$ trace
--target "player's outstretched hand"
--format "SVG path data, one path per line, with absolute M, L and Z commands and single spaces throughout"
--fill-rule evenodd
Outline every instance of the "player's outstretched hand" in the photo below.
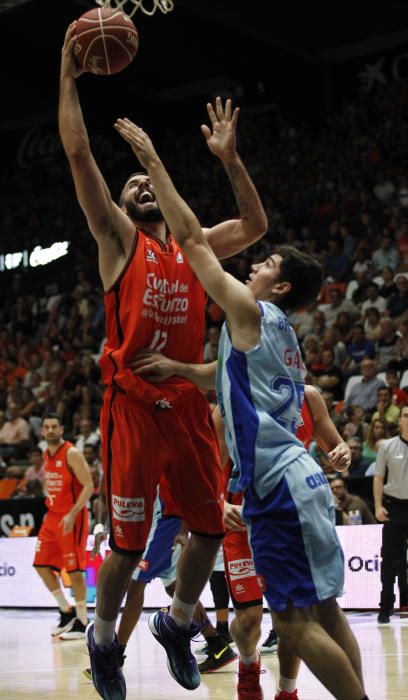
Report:
M 334 449 L 328 453 L 328 456 L 332 466 L 335 471 L 343 471 L 347 470 L 350 466 L 351 462 L 351 454 L 350 447 L 344 442 L 340 442 Z
M 240 108 L 236 107 L 232 113 L 231 99 L 227 99 L 223 108 L 221 97 L 217 97 L 214 109 L 210 102 L 207 105 L 207 110 L 211 122 L 212 130 L 206 125 L 200 126 L 203 133 L 210 151 L 224 162 L 230 160 L 236 153 L 236 127 Z
M 74 34 L 76 23 L 74 20 L 69 26 L 66 33 L 62 50 L 61 65 L 61 77 L 71 77 L 75 79 L 85 72 L 85 69 L 79 66 L 75 59 L 73 50 L 76 38 Z
M 247 529 L 245 523 L 242 519 L 242 506 L 233 505 L 225 501 L 224 504 L 224 508 L 223 519 L 224 525 L 227 530 L 240 531 L 246 531 Z
M 135 375 L 141 375 L 149 381 L 154 382 L 160 382 L 175 374 L 176 368 L 176 362 L 157 352 L 149 351 L 142 351 L 135 356 L 129 363 L 129 367 Z
M 128 142 L 142 166 L 147 169 L 150 164 L 156 160 L 159 160 L 150 138 L 142 129 L 127 118 L 120 118 L 115 122 L 114 126 L 124 140 Z

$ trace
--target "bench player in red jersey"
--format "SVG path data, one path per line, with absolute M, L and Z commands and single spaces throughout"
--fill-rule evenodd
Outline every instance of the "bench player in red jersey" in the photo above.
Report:
M 86 602 L 86 585 L 84 575 L 86 559 L 86 546 L 88 531 L 88 518 L 87 503 L 93 492 L 93 483 L 89 467 L 82 455 L 71 442 L 63 440 L 63 428 L 57 415 L 49 414 L 42 418 L 42 435 L 48 446 L 44 456 L 44 466 L 46 478 L 46 505 L 48 510 L 39 532 L 36 547 L 36 552 L 33 564 L 45 585 L 54 597 L 60 609 L 60 619 L 51 636 L 58 636 L 64 639 L 84 639 L 87 621 Z M 75 611 L 64 596 L 57 577 L 54 572 L 60 572 L 63 567 L 69 574 L 75 600 Z
M 263 595 L 261 586 L 254 567 L 245 524 L 241 518 L 243 495 L 234 488 L 240 476 L 234 472 L 234 466 L 229 457 L 224 438 L 224 427 L 220 412 L 216 407 L 214 415 L 220 447 L 221 463 L 224 468 L 224 480 L 227 496 L 224 505 L 224 520 L 227 530 L 223 544 L 226 576 L 235 615 L 230 627 L 232 635 L 240 653 L 238 700 L 257 699 L 263 697 L 259 679 L 260 667 L 256 664 L 245 664 L 245 659 L 253 657 L 260 637 L 263 608 Z M 297 436 L 308 450 L 311 440 L 315 439 L 321 448 L 326 451 L 335 470 L 342 471 L 348 468 L 351 458 L 350 449 L 341 437 L 329 416 L 326 405 L 318 390 L 310 385 L 305 385 L 305 399 L 302 406 L 301 421 L 297 431 Z M 160 381 L 173 373 L 185 376 L 204 389 L 213 388 L 215 383 L 216 362 L 198 366 L 176 363 L 157 353 L 143 353 L 131 363 L 135 373 L 149 375 L 151 381 Z M 301 661 L 279 640 L 278 651 L 280 674 L 278 691 L 275 700 L 297 700 L 296 680 Z M 212 668 L 217 669 L 216 658 Z
M 68 29 L 62 53 L 59 116 L 60 135 L 71 169 L 79 202 L 86 216 L 89 228 L 98 245 L 99 270 L 105 292 L 107 341 L 101 363 L 103 381 L 107 386 L 101 420 L 106 495 L 111 526 L 110 544 L 112 552 L 99 571 L 95 623 L 88 629 L 87 638 L 95 687 L 104 700 L 124 700 L 127 687 L 119 667 L 115 625 L 120 605 L 131 575 L 143 552 L 150 526 L 157 485 L 161 478 L 161 493 L 169 514 L 176 513 L 183 518 L 192 534 L 180 560 L 176 590 L 169 616 L 160 616 L 171 673 L 188 690 L 197 687 L 200 681 L 197 665 L 190 651 L 190 639 L 197 631 L 191 621 L 195 605 L 207 580 L 224 533 L 222 517 L 222 483 L 217 441 L 207 403 L 196 387 L 186 380 L 175 377 L 158 387 L 133 374 L 127 365 L 138 350 L 149 348 L 163 351 L 171 357 L 186 362 L 201 362 L 205 325 L 204 312 L 206 295 L 166 225 L 156 201 L 149 177 L 143 173 L 132 174 L 124 186 L 119 207 L 113 202 L 106 183 L 92 155 L 76 88 L 76 79 L 81 73 L 73 56 L 75 22 Z M 209 104 L 208 110 L 212 128 L 202 127 L 209 148 L 223 163 L 233 187 L 240 214 L 238 219 L 224 222 L 206 231 L 207 238 L 217 257 L 228 257 L 247 247 L 267 231 L 267 219 L 256 190 L 236 150 L 235 137 L 238 110 L 232 111 L 229 99 L 224 107 L 217 97 L 215 112 Z

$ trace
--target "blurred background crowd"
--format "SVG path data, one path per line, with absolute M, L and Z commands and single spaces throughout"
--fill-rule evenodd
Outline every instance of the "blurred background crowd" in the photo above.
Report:
M 369 492 L 360 482 L 372 473 L 379 441 L 398 432 L 399 407 L 408 399 L 408 118 L 408 90 L 403 83 L 392 83 L 348 99 L 318 126 L 288 118 L 276 103 L 265 109 L 244 108 L 240 117 L 238 148 L 254 179 L 268 213 L 270 231 L 257 245 L 224 263 L 227 270 L 245 282 L 252 263 L 264 259 L 276 243 L 287 242 L 318 257 L 324 268 L 324 283 L 319 300 L 289 317 L 300 339 L 307 370 L 307 381 L 320 389 L 339 432 L 350 445 L 353 457 L 346 479 L 349 489 L 365 497 L 369 507 L 364 521 L 374 522 Z M 13 486 L 2 491 L 12 498 L 42 496 L 42 464 L 41 415 L 55 411 L 65 425 L 65 436 L 83 451 L 92 470 L 97 495 L 101 478 L 99 415 L 103 391 L 98 364 L 104 341 L 103 295 L 97 272 L 96 248 L 75 199 L 67 163 L 62 159 L 40 161 L 30 174 L 13 164 L 1 180 L 2 194 L 9 204 L 0 221 L 4 240 L 12 241 L 13 250 L 23 250 L 68 240 L 69 256 L 44 267 L 3 271 L 0 282 L 3 303 L 0 309 L 0 475 Z M 156 141 L 161 155 L 175 177 L 178 187 L 206 227 L 238 214 L 223 167 L 205 150 L 196 129 L 161 125 Z M 135 166 L 129 154 L 117 151 L 102 160 L 101 167 L 113 193 L 118 195 L 128 174 Z M 205 363 L 216 359 L 223 314 L 210 298 L 207 307 L 207 338 L 203 350 Z M 310 450 L 328 475 L 332 472 L 327 456 L 313 442 Z M 342 499 L 333 486 L 339 507 Z

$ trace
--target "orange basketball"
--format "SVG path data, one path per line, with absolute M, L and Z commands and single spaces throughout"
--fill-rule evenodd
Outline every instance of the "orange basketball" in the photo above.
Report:
M 130 64 L 137 52 L 139 44 L 138 32 L 132 20 L 120 10 L 106 7 L 91 10 L 85 13 L 78 19 L 75 31 L 76 41 L 74 45 L 74 54 L 78 64 L 91 73 L 102 75 L 108 75 L 120 72 Z

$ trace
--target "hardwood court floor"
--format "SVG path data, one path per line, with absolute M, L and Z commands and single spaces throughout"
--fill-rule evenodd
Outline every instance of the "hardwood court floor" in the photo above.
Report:
M 21 700 L 31 698 L 46 700 L 97 700 L 98 696 L 91 683 L 83 676 L 82 671 L 88 664 L 85 643 L 81 641 L 64 642 L 50 640 L 50 629 L 56 621 L 56 612 L 0 610 L 0 699 Z M 189 697 L 199 700 L 236 700 L 237 661 L 216 673 L 203 675 L 200 688 L 192 693 L 181 688 L 170 676 L 167 670 L 164 651 L 147 629 L 147 615 L 144 614 L 128 646 L 125 672 L 128 689 L 128 700 L 176 700 Z M 361 648 L 368 696 L 373 700 L 408 700 L 408 616 L 395 615 L 390 625 L 379 627 L 373 613 L 351 614 L 349 618 Z M 300 700 L 325 700 L 332 697 L 302 664 L 298 685 Z M 263 655 L 263 666 L 266 670 L 262 677 L 265 700 L 273 700 L 276 688 L 277 672 L 276 654 Z M 264 616 L 263 639 L 269 631 L 268 617 Z

